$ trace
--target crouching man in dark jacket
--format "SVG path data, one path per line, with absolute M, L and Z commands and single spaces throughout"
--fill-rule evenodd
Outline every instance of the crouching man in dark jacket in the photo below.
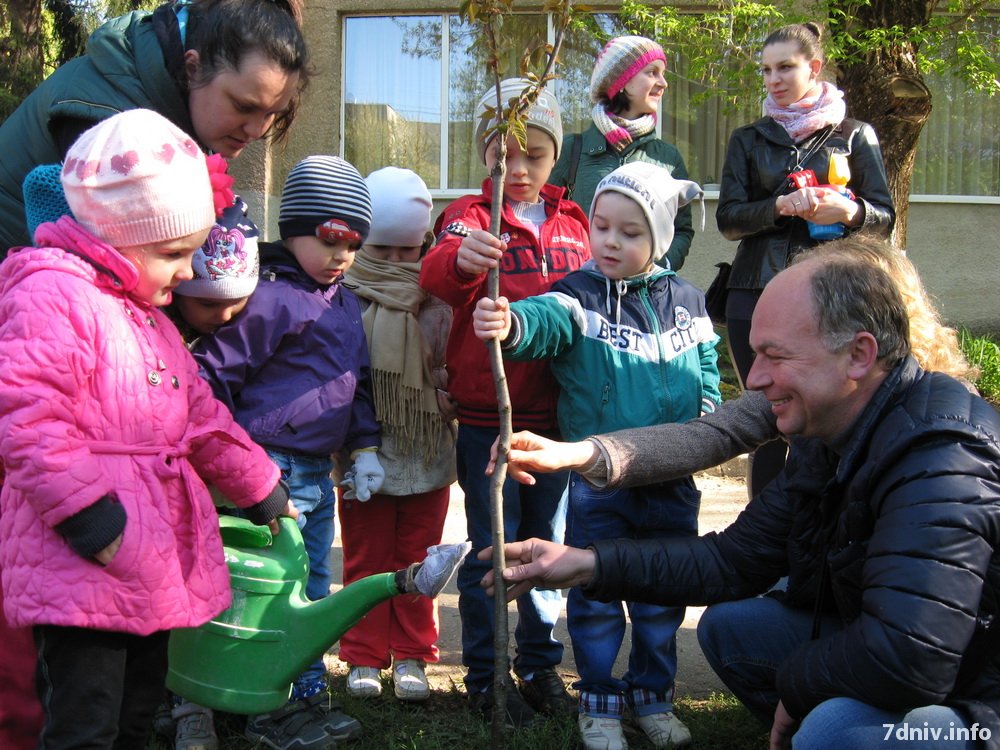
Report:
M 771 747 L 820 748 L 1000 748 L 1000 414 L 950 376 L 922 371 L 908 354 L 908 321 L 898 290 L 885 273 L 865 261 L 806 254 L 766 285 L 753 317 L 750 342 L 757 355 L 746 385 L 763 393 L 792 449 L 783 474 L 756 496 L 729 528 L 694 539 L 601 541 L 584 550 L 536 540 L 507 544 L 504 577 L 511 598 L 534 585 L 552 588 L 580 585 L 586 595 L 602 601 L 625 599 L 667 605 L 710 605 L 700 620 L 697 634 L 708 661 L 737 697 L 771 728 Z M 765 594 L 783 575 L 788 577 L 786 591 Z

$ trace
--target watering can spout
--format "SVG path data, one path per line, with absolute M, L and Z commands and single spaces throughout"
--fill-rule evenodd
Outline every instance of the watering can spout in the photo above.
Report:
M 396 595 L 419 593 L 436 597 L 469 550 L 469 543 L 432 547 L 426 560 L 399 571 L 380 573 L 363 578 L 320 600 L 311 602 L 305 595 L 308 560 L 298 528 L 293 520 L 282 517 L 280 531 L 273 539 L 268 529 L 239 518 L 224 516 L 219 518 L 232 585 L 232 605 L 204 626 L 171 632 L 167 688 L 198 704 L 233 713 L 255 714 L 276 710 L 288 700 L 292 681 L 376 605 Z

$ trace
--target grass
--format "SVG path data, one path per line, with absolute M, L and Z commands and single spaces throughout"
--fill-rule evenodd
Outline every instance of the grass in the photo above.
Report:
M 716 347 L 718 355 L 718 367 L 721 379 L 720 388 L 723 401 L 735 399 L 741 394 L 741 390 L 736 372 L 730 357 L 727 344 L 727 329 L 723 327 L 716 327 L 715 332 L 720 336 L 720 340 Z
M 430 700 L 423 704 L 404 704 L 391 697 L 391 684 L 387 679 L 383 697 L 372 700 L 354 699 L 342 692 L 343 679 L 333 693 L 346 713 L 358 719 L 365 728 L 363 736 L 357 740 L 337 745 L 354 750 L 430 750 L 478 748 L 485 750 L 490 747 L 490 725 L 468 712 L 465 691 L 454 685 L 450 690 L 435 690 Z M 691 730 L 693 739 L 691 750 L 767 750 L 767 733 L 735 698 L 728 694 L 714 693 L 705 699 L 677 698 L 674 710 Z M 575 717 L 569 715 L 563 719 L 547 718 L 536 727 L 507 733 L 506 750 L 574 750 L 580 746 Z M 220 750 L 247 750 L 252 744 L 242 736 L 244 717 L 220 715 L 215 718 Z M 626 734 L 630 747 L 636 750 L 644 750 L 653 747 L 637 728 L 627 723 Z M 172 745 L 158 737 L 148 746 L 148 750 L 172 750 Z
M 969 362 L 980 369 L 981 373 L 975 384 L 982 396 L 996 407 L 1000 407 L 1000 348 L 991 335 L 975 336 L 968 330 L 963 327 L 959 333 L 959 339 L 962 350 Z

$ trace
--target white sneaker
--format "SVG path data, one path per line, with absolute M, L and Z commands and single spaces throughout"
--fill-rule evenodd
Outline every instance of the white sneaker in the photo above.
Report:
M 692 739 L 690 731 L 682 721 L 671 712 L 660 712 L 642 716 L 636 716 L 636 722 L 656 748 L 679 748 L 688 745 Z
M 394 694 L 399 700 L 417 702 L 427 700 L 430 695 L 430 689 L 425 672 L 424 664 L 420 661 L 413 659 L 405 659 L 396 662 L 393 671 Z
M 381 671 L 375 667 L 363 666 L 351 666 L 347 678 L 347 689 L 349 694 L 354 697 L 376 697 L 382 694 Z
M 617 718 L 592 716 L 580 713 L 578 719 L 580 732 L 585 750 L 627 750 L 628 746 L 623 733 L 621 719 Z

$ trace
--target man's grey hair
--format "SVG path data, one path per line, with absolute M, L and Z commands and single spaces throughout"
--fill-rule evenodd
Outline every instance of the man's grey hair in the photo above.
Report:
M 810 281 L 811 295 L 821 339 L 830 352 L 840 351 L 852 341 L 856 333 L 863 331 L 871 333 L 878 345 L 877 359 L 889 370 L 909 354 L 909 319 L 901 294 L 896 284 L 884 269 L 861 257 L 851 257 L 848 239 L 838 241 L 843 252 L 826 253 L 821 250 L 803 253 L 795 260 L 815 264 Z

